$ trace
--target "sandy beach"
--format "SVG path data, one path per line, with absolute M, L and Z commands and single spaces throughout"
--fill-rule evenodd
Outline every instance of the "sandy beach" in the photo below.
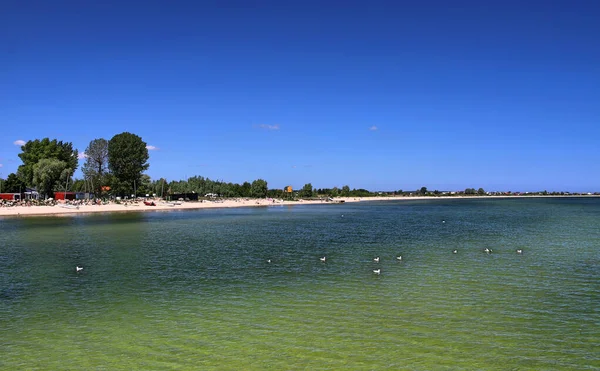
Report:
M 381 197 L 337 197 L 333 201 L 319 200 L 307 200 L 287 201 L 275 199 L 246 199 L 242 198 L 210 201 L 197 201 L 172 203 L 159 200 L 153 200 L 155 206 L 146 206 L 143 201 L 123 203 L 111 203 L 99 205 L 68 205 L 59 203 L 53 206 L 8 206 L 0 207 L 0 217 L 48 216 L 61 216 L 94 213 L 133 212 L 188 210 L 216 208 L 259 207 L 290 206 L 312 204 L 332 204 L 373 201 L 388 201 L 393 200 L 402 201 L 436 199 L 492 198 L 553 197 L 600 197 L 596 195 L 574 196 L 532 196 L 515 195 L 511 196 L 434 196 L 415 196 L 405 197 L 401 196 Z
M 366 200 L 369 198 L 349 198 L 337 198 L 333 201 L 317 200 L 309 200 L 287 201 L 272 199 L 233 199 L 209 201 L 180 202 L 174 203 L 166 202 L 158 200 L 153 200 L 155 206 L 147 206 L 141 201 L 133 203 L 112 203 L 97 205 L 80 205 L 76 206 L 59 203 L 53 206 L 20 206 L 0 207 L 0 217 L 43 216 L 55 216 L 94 213 L 123 212 L 137 212 L 175 210 L 187 210 L 217 208 L 248 207 L 257 207 L 284 206 L 311 204 L 329 204 L 345 202 L 357 202 Z M 372 199 L 382 200 L 391 198 L 378 197 Z

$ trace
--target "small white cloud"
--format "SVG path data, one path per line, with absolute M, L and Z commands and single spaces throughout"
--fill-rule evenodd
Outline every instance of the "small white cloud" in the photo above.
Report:
M 279 130 L 279 128 L 280 128 L 278 124 L 275 125 L 261 124 L 257 126 L 260 127 L 258 128 L 269 130 Z
M 27 143 L 23 140 L 19 140 L 21 139 L 14 141 L 13 144 L 18 146 L 22 146 L 26 144 Z
M 292 168 L 296 168 L 298 166 L 294 165 L 293 164 Z
M 0 168 L 4 167 L 3 166 L 3 164 L 0 164 Z
M 88 155 L 84 152 L 79 152 L 78 155 L 78 159 L 84 159 L 88 157 Z
M 374 125 L 369 128 L 370 131 L 374 131 L 378 130 L 377 126 L 374 126 Z
M 151 151 L 154 150 L 159 150 L 159 148 L 155 146 L 151 145 L 147 145 L 146 148 Z

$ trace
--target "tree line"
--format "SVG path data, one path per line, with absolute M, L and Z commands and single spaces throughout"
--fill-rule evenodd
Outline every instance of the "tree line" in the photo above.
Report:
M 210 193 L 224 197 L 267 197 L 269 193 L 267 182 L 261 178 L 249 183 L 238 184 L 212 180 L 198 176 L 182 181 L 168 181 L 164 178 L 153 180 L 143 172 L 149 169 L 147 144 L 137 135 L 126 132 L 114 136 L 109 140 L 102 138 L 91 140 L 84 153 L 85 162 L 82 167 L 83 179 L 72 179 L 78 167 L 79 152 L 70 143 L 47 138 L 31 140 L 22 145 L 19 157 L 22 162 L 15 173 L 11 173 L 1 184 L 0 191 L 8 193 L 22 193 L 28 188 L 36 189 L 42 198 L 54 197 L 54 192 L 71 191 L 92 193 L 97 199 L 115 196 L 144 195 L 148 194 L 163 197 L 174 194 L 196 193 L 202 195 Z
M 54 192 L 61 191 L 74 190 L 76 185 L 98 195 L 110 190 L 119 195 L 127 194 L 142 177 L 143 173 L 149 166 L 148 161 L 149 157 L 145 142 L 138 136 L 131 133 L 126 132 L 113 136 L 110 140 L 102 139 L 96 139 L 90 142 L 84 153 L 86 160 L 82 169 L 84 180 L 73 181 L 73 176 L 78 166 L 79 155 L 78 150 L 73 148 L 72 143 L 49 138 L 30 140 L 20 147 L 22 152 L 18 155 L 22 162 L 15 173 L 10 173 L 4 183 L 3 192 L 16 193 L 24 192 L 27 187 L 36 188 L 42 197 L 53 197 Z
M 463 191 L 453 192 L 430 190 L 425 187 L 412 191 L 372 192 L 365 189 L 351 189 L 347 186 L 315 189 L 311 183 L 307 183 L 301 188 L 287 193 L 285 189 L 269 189 L 267 181 L 260 179 L 240 184 L 211 179 L 200 176 L 194 176 L 184 180 L 169 180 L 162 178 L 153 181 L 145 172 L 149 167 L 149 155 L 146 143 L 137 135 L 128 132 L 124 132 L 114 136 L 109 140 L 102 138 L 92 140 L 84 151 L 85 162 L 82 167 L 83 179 L 72 179 L 78 165 L 79 153 L 70 142 L 65 142 L 47 138 L 27 141 L 21 148 L 20 158 L 22 162 L 16 173 L 12 173 L 0 183 L 0 192 L 21 193 L 28 187 L 37 189 L 42 197 L 54 197 L 54 192 L 61 191 L 90 192 L 97 198 L 136 195 L 149 195 L 166 198 L 172 195 L 196 194 L 201 197 L 208 195 L 222 197 L 245 197 L 262 198 L 267 197 L 288 199 L 334 197 L 364 197 L 397 195 L 402 196 L 418 195 L 423 196 L 458 195 L 477 195 L 482 196 L 487 194 L 483 188 L 468 188 Z M 558 194 L 560 193 L 543 191 L 537 194 Z

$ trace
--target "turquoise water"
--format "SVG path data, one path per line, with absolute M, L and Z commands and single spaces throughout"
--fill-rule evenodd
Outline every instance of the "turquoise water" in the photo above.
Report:
M 220 370 L 377 370 L 600 370 L 600 198 L 545 198 L 408 201 L 306 206 L 110 214 L 46 218 L 0 218 L 0 369 L 129 370 L 133 369 Z

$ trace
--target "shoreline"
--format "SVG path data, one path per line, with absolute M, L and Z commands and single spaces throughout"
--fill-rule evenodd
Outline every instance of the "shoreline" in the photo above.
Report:
M 22 206 L 0 207 L 0 218 L 39 216 L 69 216 L 85 214 L 106 213 L 131 212 L 172 211 L 209 209 L 218 208 L 261 207 L 306 205 L 324 205 L 375 201 L 402 201 L 419 200 L 448 199 L 496 199 L 525 198 L 570 198 L 579 197 L 583 198 L 594 197 L 600 197 L 599 195 L 520 195 L 516 196 L 417 196 L 353 197 L 342 197 L 336 198 L 332 201 L 320 200 L 307 200 L 287 201 L 272 199 L 231 199 L 216 201 L 190 201 L 175 205 L 167 202 L 155 201 L 156 206 L 147 206 L 141 201 L 134 204 L 123 204 L 111 203 L 104 205 L 83 205 L 67 207 L 63 204 L 59 204 L 52 206 Z

